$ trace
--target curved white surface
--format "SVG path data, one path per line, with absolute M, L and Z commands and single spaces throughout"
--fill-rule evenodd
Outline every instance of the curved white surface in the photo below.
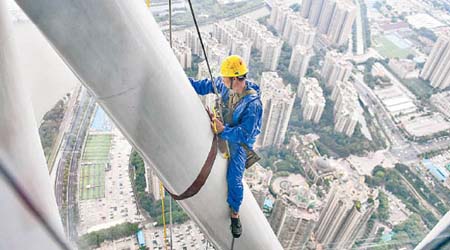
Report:
M 28 195 L 31 200 L 62 239 L 64 239 L 63 230 L 51 185 L 44 154 L 40 144 L 38 132 L 28 90 L 23 82 L 16 63 L 17 55 L 12 37 L 11 26 L 5 6 L 5 1 L 0 1 L 0 160 L 9 172 Z M 44 228 L 30 212 L 15 192 L 2 176 L 0 176 L 0 249 L 61 249 L 50 237 Z

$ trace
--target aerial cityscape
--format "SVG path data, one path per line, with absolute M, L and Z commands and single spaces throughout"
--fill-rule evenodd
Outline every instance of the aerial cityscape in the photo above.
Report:
M 209 66 L 214 77 L 220 76 L 222 61 L 230 55 L 239 55 L 249 68 L 248 79 L 258 85 L 263 109 L 261 131 L 253 147 L 262 159 L 245 171 L 244 181 L 283 249 L 318 249 L 413 250 L 450 210 L 450 0 L 193 0 L 206 55 L 196 31 L 187 0 L 172 0 L 170 14 L 168 0 L 141 1 L 143 9 L 154 17 L 187 77 L 198 79 L 210 78 Z M 23 68 L 36 64 L 25 80 L 37 79 L 31 93 L 34 113 L 56 203 L 67 241 L 73 249 L 131 250 L 178 249 L 219 249 L 207 227 L 193 218 L 189 206 L 173 199 L 168 191 L 179 187 L 175 185 L 164 186 L 167 180 L 158 165 L 165 161 L 150 158 L 143 152 L 147 146 L 163 152 L 166 148 L 149 141 L 145 146 L 133 140 L 135 135 L 113 117 L 109 106 L 103 106 L 112 95 L 95 96 L 95 88 L 86 87 L 71 71 L 25 13 L 12 0 L 7 5 L 18 50 L 18 65 Z M 213 110 L 217 96 L 211 94 L 198 97 L 203 105 Z M 56 100 L 46 97 L 46 90 L 36 85 L 51 86 L 50 82 L 59 82 L 55 91 Z M 36 77 L 45 67 L 61 73 L 55 76 Z M 179 175 L 187 175 L 184 169 L 192 166 L 179 166 Z M 139 106 L 138 101 L 129 99 L 129 107 Z M 137 122 L 135 126 L 136 132 L 146 126 Z M 243 236 L 252 228 L 243 226 Z M 151 123 L 154 117 L 142 117 Z M 438 249 L 450 249 L 449 243 Z M 41 58 L 48 63 L 38 63 Z

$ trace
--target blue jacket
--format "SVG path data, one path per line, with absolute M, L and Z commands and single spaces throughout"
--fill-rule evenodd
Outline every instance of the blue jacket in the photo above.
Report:
M 234 110 L 232 122 L 231 124 L 224 124 L 225 127 L 223 132 L 218 135 L 223 139 L 226 140 L 230 143 L 236 144 L 245 143 L 249 148 L 253 148 L 253 144 L 255 143 L 256 137 L 261 132 L 262 118 L 262 106 L 260 98 L 260 87 L 250 81 L 246 81 L 246 90 L 253 89 L 258 93 L 256 94 L 251 94 L 244 97 L 237 105 Z M 209 79 L 199 80 L 189 79 L 196 92 L 200 95 L 204 95 L 214 93 L 212 83 Z M 219 93 L 221 94 L 223 103 L 228 103 L 229 95 L 229 89 L 224 85 L 222 78 L 218 77 L 215 82 Z
M 242 142 L 252 149 L 257 135 L 261 132 L 262 104 L 260 98 L 260 94 L 259 87 L 250 81 L 246 81 L 246 90 L 253 89 L 258 93 L 247 95 L 239 101 L 234 110 L 230 124 L 224 124 L 225 128 L 219 135 L 222 139 L 228 141 L 230 155 L 229 164 L 227 170 L 227 178 L 228 192 L 227 201 L 233 211 L 238 212 L 240 208 L 243 198 L 243 186 L 242 181 L 247 155 L 246 151 L 241 145 Z M 214 93 L 212 82 L 207 79 L 197 81 L 190 78 L 189 80 L 197 93 L 203 95 Z M 223 103 L 227 105 L 229 97 L 229 90 L 223 83 L 222 78 L 218 78 L 215 82 L 218 92 L 221 94 Z

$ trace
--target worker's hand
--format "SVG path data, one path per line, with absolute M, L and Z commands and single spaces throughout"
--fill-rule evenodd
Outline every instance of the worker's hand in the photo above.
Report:
M 214 133 L 218 134 L 222 132 L 224 130 L 224 126 L 222 122 L 218 119 L 216 118 L 212 118 L 211 127 Z

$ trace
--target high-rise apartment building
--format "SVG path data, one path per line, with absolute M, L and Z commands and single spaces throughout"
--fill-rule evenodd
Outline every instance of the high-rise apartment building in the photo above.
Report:
M 229 29 L 224 21 L 220 21 L 213 24 L 213 28 L 211 33 L 213 38 L 214 38 L 220 43 L 225 46 L 229 49 L 231 49 L 232 42 L 232 38 L 235 33 L 236 32 L 240 32 L 238 31 Z
M 309 16 L 311 7 L 313 0 L 302 0 L 301 9 L 301 16 L 304 18 L 308 18 Z
M 323 34 L 327 34 L 329 29 L 336 4 L 336 0 L 325 0 L 323 4 L 320 17 L 317 25 L 319 32 Z
M 189 48 L 190 46 L 192 54 L 199 55 L 197 56 L 203 57 L 203 54 L 201 46 L 200 41 L 197 34 L 194 30 L 188 29 L 185 32 L 185 43 Z M 202 32 L 202 37 L 208 37 L 210 36 L 206 33 Z
M 292 47 L 299 45 L 301 45 L 308 48 L 312 48 L 315 39 L 316 31 L 308 22 L 308 21 L 299 15 L 298 12 L 295 12 L 290 8 L 284 5 L 284 3 L 280 1 L 277 1 L 273 4 L 278 4 L 272 8 L 270 22 L 269 22 L 277 31 L 283 39 L 285 41 Z
M 331 99 L 336 103 L 335 105 L 337 109 L 340 109 L 343 104 L 345 99 L 351 100 L 351 102 L 356 103 L 358 102 L 358 93 L 351 82 L 349 81 L 341 82 L 343 81 L 336 81 L 336 83 L 331 94 Z
M 327 0 L 312 0 L 312 1 L 309 14 L 308 17 L 309 22 L 312 26 L 317 27 L 320 17 L 322 10 L 323 2 Z
M 237 18 L 235 22 L 237 30 L 241 31 L 243 35 L 253 41 L 253 45 L 256 49 L 261 50 L 262 45 L 262 41 L 258 39 L 261 38 L 263 33 L 264 33 L 264 29 L 261 28 L 259 23 L 256 21 L 246 16 L 244 16 Z
M 288 70 L 292 74 L 299 77 L 300 79 L 304 77 L 306 75 L 310 60 L 313 55 L 313 53 L 312 49 L 309 49 L 300 45 L 297 45 L 293 50 Z
M 283 43 L 280 39 L 272 37 L 268 37 L 267 39 L 266 37 L 262 47 L 261 54 L 261 60 L 264 64 L 265 68 L 271 71 L 275 71 L 277 68 L 280 56 Z
M 323 92 L 316 78 L 302 78 L 299 85 L 298 92 L 298 96 L 301 100 L 301 110 L 303 119 L 307 121 L 311 121 L 315 123 L 319 122 L 324 110 L 326 102 L 324 97 Z
M 277 199 L 274 204 L 274 208 L 270 217 L 270 223 L 273 229 L 284 249 L 299 250 L 304 249 L 307 243 L 310 238 L 315 225 L 318 219 L 316 214 L 305 209 L 301 208 L 289 203 L 286 198 L 282 197 Z
M 344 82 L 348 80 L 351 74 L 353 67 L 353 65 L 345 59 L 343 55 L 338 53 L 335 51 L 329 51 L 326 56 L 324 64 L 322 68 L 321 74 L 325 81 L 328 88 L 332 89 L 338 80 Z
M 286 14 L 286 24 L 284 30 L 282 34 L 283 38 L 289 45 L 293 47 L 297 45 L 301 45 L 308 48 L 312 48 L 316 34 L 316 30 L 308 23 L 306 19 L 304 19 L 290 9 Z
M 272 71 L 277 69 L 283 43 L 279 38 L 274 36 L 266 27 L 260 24 L 256 21 L 246 16 L 236 19 L 236 27 L 244 36 L 249 38 L 254 42 L 253 46 L 261 52 L 261 59 L 266 69 Z
M 303 17 L 308 18 L 309 23 L 313 26 L 318 28 L 319 32 L 326 35 L 330 43 L 331 44 L 339 46 L 343 45 L 347 42 L 351 32 L 352 27 L 356 17 L 356 5 L 350 0 L 303 0 L 301 13 Z
M 279 147 L 283 144 L 287 130 L 288 124 L 295 99 L 295 94 L 291 89 L 290 85 L 285 86 L 282 80 L 276 72 L 263 72 L 262 74 L 260 88 L 261 86 L 261 97 L 264 108 L 263 113 L 263 123 L 260 136 L 258 137 L 256 145 L 260 147 L 273 146 Z
M 230 54 L 237 55 L 241 56 L 241 57 L 248 66 L 249 64 L 251 55 L 252 43 L 252 42 L 248 40 L 246 41 L 238 39 L 234 39 L 232 45 L 231 49 Z
M 281 34 L 282 34 L 285 28 L 287 19 L 286 18 L 286 14 L 290 9 L 289 7 L 285 5 L 282 1 L 274 1 L 274 3 L 269 20 L 269 24 L 270 24 Z
M 173 48 L 172 48 L 175 55 L 183 68 L 183 69 L 187 69 L 191 68 L 192 64 L 192 55 L 191 48 L 187 46 L 184 42 L 178 40 L 174 40 L 173 44 Z
M 326 206 L 322 209 L 320 218 L 315 229 L 315 234 L 316 238 L 323 248 L 343 249 L 350 249 L 354 243 L 357 235 L 363 230 L 365 225 L 374 211 L 377 207 L 379 202 L 375 201 L 377 192 L 366 187 L 365 184 L 355 181 L 349 181 L 346 183 L 335 184 L 330 192 Z
M 442 89 L 444 89 L 450 86 L 450 36 L 446 35 L 443 35 L 438 38 L 428 58 L 420 75 L 421 78 L 425 80 L 429 80 L 432 87 Z
M 335 120 L 334 118 L 335 126 L 335 131 L 341 133 L 342 133 L 348 136 L 352 136 L 358 123 L 359 119 L 359 115 L 360 115 L 358 107 L 354 106 L 355 105 L 351 105 L 349 106 L 344 106 L 340 109 L 335 109 Z
M 210 37 L 205 37 L 207 38 L 204 38 L 206 54 L 210 63 L 213 64 L 221 65 L 222 62 L 229 54 L 226 46 L 221 44 L 214 38 Z
M 335 131 L 342 133 L 348 136 L 352 136 L 359 120 L 362 115 L 362 110 L 359 105 L 358 98 L 358 94 L 352 83 L 349 81 L 341 82 L 343 81 L 337 81 L 335 86 L 332 92 L 331 98 L 334 102 Z
M 214 23 L 213 26 L 212 37 L 216 39 L 220 44 L 224 45 L 227 49 L 227 53 L 232 54 L 240 55 L 247 65 L 248 65 L 250 58 L 251 53 L 252 41 L 247 38 L 239 31 L 235 29 L 229 23 L 223 22 Z
M 337 46 L 343 45 L 347 42 L 351 33 L 352 27 L 356 17 L 356 6 L 352 1 L 348 0 L 340 0 L 342 1 L 337 1 L 334 10 L 329 27 L 327 34 L 328 38 L 332 44 L 339 45 Z M 327 0 L 332 1 L 334 0 Z

